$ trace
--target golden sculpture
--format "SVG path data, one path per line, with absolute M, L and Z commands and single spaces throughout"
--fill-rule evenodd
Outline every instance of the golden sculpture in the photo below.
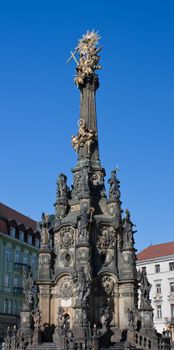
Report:
M 87 154 L 90 155 L 91 150 L 91 146 L 95 139 L 95 132 L 92 130 L 88 130 L 85 125 L 85 123 L 83 119 L 80 119 L 79 124 L 78 122 L 79 128 L 77 136 L 73 135 L 72 136 L 71 142 L 73 147 L 77 153 L 79 150 L 81 146 L 82 148 L 85 144 L 87 147 Z
M 77 73 L 74 79 L 75 83 L 79 86 L 83 84 L 85 79 L 86 78 L 94 74 L 95 70 L 103 68 L 99 65 L 98 65 L 100 58 L 101 57 L 97 54 L 101 51 L 102 46 L 97 47 L 98 42 L 100 38 L 100 37 L 97 32 L 91 31 L 92 32 L 86 31 L 88 32 L 84 35 L 82 37 L 79 41 L 78 45 L 73 53 L 71 51 L 71 55 L 68 61 L 69 63 L 71 59 L 75 59 L 74 60 L 77 65 L 76 71 Z M 79 63 L 75 56 L 77 52 L 78 54 L 79 52 Z

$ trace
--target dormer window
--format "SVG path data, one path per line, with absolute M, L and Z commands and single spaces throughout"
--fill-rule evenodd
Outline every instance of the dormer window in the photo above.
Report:
M 33 235 L 29 234 L 27 236 L 27 243 L 31 245 L 32 245 L 32 236 Z
M 19 231 L 19 239 L 20 241 L 24 241 L 24 232 L 23 231 Z
M 16 234 L 16 230 L 15 227 L 11 226 L 10 229 L 10 236 L 14 238 L 15 238 Z
M 35 245 L 38 249 L 39 247 L 39 239 L 37 238 L 35 238 Z

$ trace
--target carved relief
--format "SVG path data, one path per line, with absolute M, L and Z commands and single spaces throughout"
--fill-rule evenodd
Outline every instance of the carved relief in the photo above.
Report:
M 100 250 L 111 248 L 114 248 L 115 236 L 115 229 L 112 227 L 103 227 L 101 231 L 99 238 L 98 236 L 97 248 Z
M 73 280 L 71 276 L 65 276 L 63 277 L 62 277 L 58 284 L 59 296 L 60 297 L 67 299 L 71 297 L 75 289 L 75 286 Z
M 67 249 L 73 246 L 74 240 L 74 231 L 72 227 L 65 227 L 61 229 L 60 234 L 60 248 L 65 248 Z
M 102 277 L 102 282 L 101 280 L 102 286 L 104 290 L 107 295 L 112 296 L 114 291 L 114 284 L 115 284 L 113 279 L 112 278 L 112 277 L 106 275 Z

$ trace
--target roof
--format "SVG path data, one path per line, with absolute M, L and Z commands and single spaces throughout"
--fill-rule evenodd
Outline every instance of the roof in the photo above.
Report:
M 31 228 L 35 231 L 38 229 L 36 228 L 37 222 L 26 216 L 11 208 L 7 206 L 2 203 L 0 203 L 0 217 L 8 221 L 13 220 L 15 220 L 18 225 L 20 224 L 24 224 L 26 228 Z M 5 223 L 3 224 L 1 221 L 1 226 L 4 225 L 5 225 Z M 5 230 L 1 231 L 4 232 L 4 231 Z M 2 230 L 2 227 L 1 228 Z
M 174 242 L 166 242 L 168 243 L 163 243 L 155 245 L 152 245 L 146 248 L 139 253 L 137 255 L 137 259 L 138 261 L 151 259 L 154 258 L 162 257 L 172 255 L 174 255 Z

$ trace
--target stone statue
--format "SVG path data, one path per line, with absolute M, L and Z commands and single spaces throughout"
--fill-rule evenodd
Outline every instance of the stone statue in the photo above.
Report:
M 138 274 L 138 280 L 140 283 L 140 287 L 141 297 L 140 295 L 141 301 L 141 307 L 146 306 L 144 305 L 149 305 L 151 304 L 150 295 L 150 291 L 152 287 L 148 280 L 146 271 L 142 271 L 142 272 Z
M 41 319 L 41 314 L 39 309 L 38 307 L 34 310 L 32 310 L 31 314 L 33 318 L 34 326 L 35 329 L 39 328 Z
M 24 287 L 23 291 L 25 296 L 25 304 L 30 306 L 33 305 L 34 299 L 34 281 L 32 277 L 32 273 L 33 272 L 29 271 L 26 276 L 24 283 Z
M 132 310 L 130 309 L 127 310 L 128 323 L 128 327 L 131 327 L 129 328 L 133 327 L 134 318 L 134 314 Z
M 63 330 L 64 326 L 64 322 L 65 320 L 64 315 L 64 311 L 62 307 L 59 307 L 57 313 L 57 324 L 58 328 L 62 328 Z
M 69 189 L 67 185 L 67 178 L 65 174 L 61 173 L 58 178 L 57 185 L 57 197 L 60 198 L 64 199 L 68 199 L 69 195 Z
M 120 188 L 119 183 L 120 183 L 116 177 L 117 172 L 118 171 L 114 170 L 111 173 L 109 181 L 108 179 L 109 186 L 110 184 L 109 193 L 109 199 L 114 199 L 119 200 L 120 198 L 120 193 L 119 186 Z
M 42 216 L 42 221 L 40 222 L 41 234 L 41 245 L 47 245 L 49 242 L 49 230 L 50 226 L 49 215 L 44 213 L 43 211 Z
M 92 220 L 94 209 L 92 207 L 88 209 L 86 206 L 83 206 L 81 210 L 81 213 L 79 217 L 80 218 L 78 227 L 79 233 L 79 238 L 82 239 L 86 237 L 87 236 L 87 232 L 89 228 L 89 224 L 91 223 L 93 219 Z
M 90 293 L 90 282 L 89 278 L 87 278 L 86 274 L 84 272 L 84 267 L 82 266 L 78 268 L 77 273 L 77 298 L 78 302 L 86 302 L 86 300 L 88 296 Z
M 102 286 L 104 290 L 107 295 L 113 296 L 114 290 L 114 282 L 112 278 L 110 276 L 104 275 L 102 278 Z
M 100 319 L 102 326 L 102 327 L 106 328 L 109 324 L 110 312 L 109 313 L 110 309 L 108 305 L 104 305 L 101 309 L 101 314 Z
M 128 209 L 126 209 L 125 212 L 125 218 L 123 220 L 123 225 L 124 233 L 123 235 L 124 247 L 131 247 L 129 248 L 133 247 L 134 243 L 133 233 L 134 235 L 135 231 L 132 230 L 133 226 L 133 225 L 130 219 L 130 213 Z
M 89 76 L 94 75 L 95 70 L 103 68 L 99 65 L 98 65 L 100 58 L 98 54 L 100 51 L 102 47 L 97 47 L 98 42 L 100 38 L 100 37 L 97 32 L 91 31 L 93 32 L 88 31 L 79 41 L 78 45 L 75 50 L 73 54 L 71 51 L 71 56 L 68 62 L 73 58 L 75 61 L 77 65 L 76 72 L 77 72 L 76 76 L 74 80 L 78 87 L 84 84 L 86 78 L 91 77 Z M 79 53 L 79 63 L 77 60 L 75 56 L 76 53 Z

